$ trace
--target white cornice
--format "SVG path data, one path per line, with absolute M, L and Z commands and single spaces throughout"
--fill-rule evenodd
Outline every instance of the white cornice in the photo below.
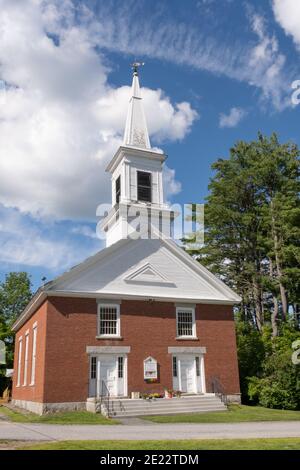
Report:
M 113 172 L 118 165 L 122 159 L 129 155 L 144 158 L 149 160 L 164 162 L 167 158 L 165 154 L 163 153 L 156 152 L 150 149 L 142 149 L 137 147 L 125 146 L 120 146 L 112 159 L 106 168 L 106 172 Z

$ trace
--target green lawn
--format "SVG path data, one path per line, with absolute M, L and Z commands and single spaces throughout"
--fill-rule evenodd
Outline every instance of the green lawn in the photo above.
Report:
M 100 414 L 96 414 L 83 411 L 77 411 L 60 413 L 56 413 L 40 416 L 36 415 L 32 413 L 26 413 L 18 412 L 9 408 L 4 406 L 0 406 L 0 414 L 4 415 L 12 421 L 14 422 L 29 423 L 37 423 L 60 424 L 103 424 L 101 425 L 119 424 L 118 420 L 112 420 L 106 418 Z
M 229 410 L 227 411 L 188 414 L 157 416 L 151 416 L 143 417 L 143 419 L 158 423 L 221 423 L 257 421 L 289 421 L 300 420 L 300 411 L 291 411 L 270 409 L 266 408 L 242 405 L 229 405 Z
M 176 440 L 172 441 L 168 440 L 162 441 L 75 441 L 64 441 L 52 443 L 44 443 L 32 445 L 24 447 L 19 447 L 20 450 L 98 450 L 189 450 L 300 450 L 300 438 L 291 438 L 277 439 L 239 439 L 235 440 L 231 439 L 215 440 Z

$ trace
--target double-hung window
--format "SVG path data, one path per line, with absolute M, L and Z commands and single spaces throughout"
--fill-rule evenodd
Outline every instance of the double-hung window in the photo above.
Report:
M 28 367 L 29 357 L 29 329 L 25 334 L 25 350 L 24 369 L 24 373 L 23 382 L 23 386 L 26 386 L 27 384 Z
M 37 340 L 37 323 L 35 323 L 33 327 L 33 334 L 32 349 L 32 353 L 31 372 L 31 378 L 30 385 L 34 385 L 35 383 L 35 378 L 36 362 L 36 358 Z
M 17 379 L 17 386 L 20 386 L 21 378 L 21 374 L 22 356 L 22 336 L 21 338 L 20 336 L 18 346 L 19 344 L 18 351 L 18 362 Z
M 120 306 L 117 304 L 98 304 L 98 337 L 120 337 Z
M 196 334 L 195 313 L 195 308 L 179 308 L 179 306 L 176 310 L 177 333 L 177 337 L 182 338 L 196 338 Z

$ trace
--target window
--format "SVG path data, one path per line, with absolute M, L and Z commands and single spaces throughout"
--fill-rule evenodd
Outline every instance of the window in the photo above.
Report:
M 25 356 L 24 369 L 24 373 L 23 386 L 25 386 L 27 385 L 27 381 L 28 363 L 28 358 L 29 340 L 29 330 L 25 335 Z
M 121 177 L 119 176 L 116 180 L 115 184 L 116 196 L 116 204 L 119 204 L 120 200 L 121 192 Z
M 17 386 L 20 386 L 21 375 L 21 371 L 22 353 L 22 336 L 19 340 L 18 360 L 18 365 L 17 382 Z
M 124 359 L 121 355 L 119 358 L 118 356 L 118 378 L 123 378 L 124 370 Z
M 98 309 L 99 315 L 98 314 L 99 321 L 99 331 L 98 329 L 99 336 L 120 336 L 120 320 L 119 305 L 113 305 L 103 304 L 99 306 L 99 311 Z
M 180 337 L 196 337 L 195 313 L 195 312 L 193 308 L 177 308 L 177 336 Z
M 34 385 L 35 383 L 35 378 L 36 360 L 36 352 L 37 334 L 37 325 L 34 325 L 33 330 L 33 334 L 32 353 L 31 374 L 31 380 L 30 385 Z
M 197 356 L 195 357 L 196 365 L 196 373 L 197 377 L 200 377 L 201 373 L 200 372 L 200 360 L 199 356 Z
M 147 172 L 139 171 L 137 173 L 137 192 L 138 200 L 141 201 L 147 202 L 151 202 L 151 173 Z
M 91 357 L 90 366 L 90 378 L 92 379 L 96 379 L 96 363 L 97 365 L 96 357 Z
M 178 376 L 177 361 L 177 357 L 173 357 L 173 377 L 177 377 Z

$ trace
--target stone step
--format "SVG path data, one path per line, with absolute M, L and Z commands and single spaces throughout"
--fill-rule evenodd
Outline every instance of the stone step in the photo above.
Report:
M 110 400 L 110 415 L 117 418 L 153 415 L 158 415 L 192 413 L 196 413 L 218 411 L 223 411 L 227 409 L 223 402 L 218 397 L 213 394 L 206 395 L 184 396 L 180 398 L 147 400 L 141 399 L 115 398 Z M 90 411 L 95 411 L 96 405 L 100 403 L 100 399 L 90 398 L 87 401 L 87 409 Z
M 133 411 L 131 412 L 111 413 L 111 417 L 116 418 L 132 417 L 141 416 L 147 416 L 166 415 L 189 414 L 200 413 L 213 412 L 222 411 L 226 411 L 226 408 L 222 407 L 216 407 L 214 408 L 208 409 L 204 408 L 196 410 L 185 409 L 171 410 L 169 409 L 157 411 L 158 410 L 144 410 L 144 412 L 140 411 L 136 412 Z
M 184 398 L 163 399 L 145 400 L 122 400 L 114 399 L 109 401 L 114 404 L 119 404 L 126 407 L 129 406 L 146 406 L 150 404 L 164 403 L 168 406 L 172 405 L 172 404 L 176 405 L 179 403 L 189 403 L 195 406 L 198 404 L 209 403 L 219 403 L 221 399 L 217 398 L 210 398 L 205 399 L 202 398 L 198 399 L 191 399 L 191 400 Z
M 133 408 L 140 409 L 138 408 L 160 407 L 166 407 L 170 408 L 177 407 L 185 407 L 185 406 L 197 408 L 197 407 L 206 406 L 212 406 L 221 404 L 224 405 L 221 401 L 213 401 L 197 403 L 184 402 L 182 401 L 174 403 L 174 402 L 170 403 L 162 401 L 163 402 L 156 402 L 133 404 L 126 404 L 122 403 L 110 402 L 110 406 L 117 408 L 124 409 L 129 409 Z
M 114 403 L 110 403 L 110 407 L 116 410 L 124 411 L 128 410 L 151 409 L 149 408 L 158 409 L 166 409 L 189 408 L 196 409 L 204 407 L 208 408 L 216 406 L 226 406 L 219 402 L 212 402 L 210 403 L 200 403 L 202 404 L 184 403 L 169 404 L 161 403 L 151 403 L 135 405 L 122 405 Z

